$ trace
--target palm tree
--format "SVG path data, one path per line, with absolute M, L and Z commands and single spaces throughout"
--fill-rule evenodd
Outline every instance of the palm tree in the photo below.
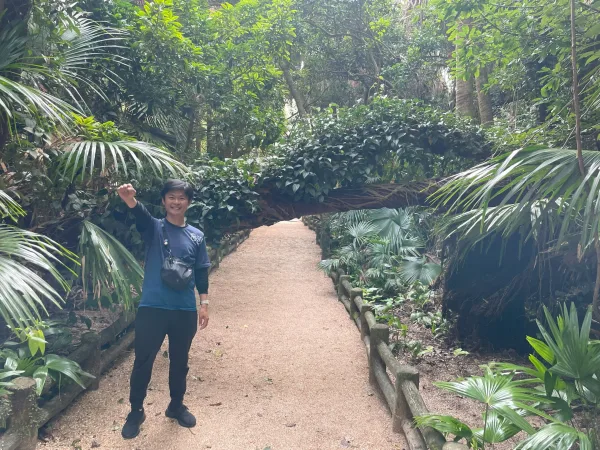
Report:
M 507 237 L 518 232 L 522 241 L 538 239 L 545 248 L 557 249 L 574 240 L 578 243 L 578 253 L 580 258 L 594 246 L 595 238 L 600 228 L 600 153 L 593 151 L 582 151 L 582 158 L 586 170 L 585 177 L 581 175 L 576 150 L 529 147 L 498 156 L 450 178 L 432 197 L 435 203 L 446 208 L 451 217 L 446 227 L 447 235 L 461 235 L 465 250 L 488 236 L 496 234 Z M 599 315 L 598 305 L 593 304 L 594 315 Z
M 134 170 L 140 175 L 148 170 L 161 175 L 165 170 L 175 175 L 186 173 L 187 168 L 166 151 L 144 142 L 134 140 L 110 123 L 100 124 L 90 117 L 82 117 L 87 107 L 79 90 L 82 86 L 102 97 L 102 90 L 85 74 L 108 56 L 107 49 L 117 47 L 124 34 L 103 27 L 77 14 L 69 16 L 70 30 L 61 35 L 61 44 L 46 48 L 43 57 L 35 36 L 27 35 L 25 20 L 4 24 L 0 33 L 0 135 L 0 155 L 6 142 L 14 136 L 23 117 L 41 120 L 54 129 L 54 140 L 48 144 L 59 156 L 50 161 L 47 170 L 64 176 L 73 183 L 84 183 L 102 177 L 109 187 L 111 178 Z M 62 274 L 64 270 L 73 270 L 71 263 L 78 263 L 79 257 L 48 237 L 0 223 L 0 316 L 12 327 L 32 326 L 46 310 L 44 301 L 60 306 L 69 287 Z M 80 275 L 84 289 L 91 285 L 97 298 L 105 291 L 114 291 L 127 307 L 132 305 L 132 288 L 139 293 L 142 270 L 133 256 L 114 238 L 87 220 L 83 220 L 79 246 L 81 261 Z M 19 186 L 0 173 L 0 220 L 15 222 L 26 213 L 19 201 Z

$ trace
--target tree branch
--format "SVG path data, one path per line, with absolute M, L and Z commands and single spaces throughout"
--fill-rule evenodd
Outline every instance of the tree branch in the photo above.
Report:
M 441 186 L 437 180 L 428 180 L 421 182 L 413 182 L 402 184 L 367 185 L 349 188 L 342 188 L 331 191 L 324 201 L 319 203 L 310 203 L 294 202 L 286 197 L 274 195 L 269 191 L 260 192 L 261 196 L 260 204 L 261 210 L 256 216 L 241 217 L 239 225 L 234 226 L 234 230 L 254 228 L 266 225 L 272 225 L 280 221 L 285 221 L 308 215 L 341 212 L 363 209 L 397 208 L 409 206 L 431 206 L 427 198 Z

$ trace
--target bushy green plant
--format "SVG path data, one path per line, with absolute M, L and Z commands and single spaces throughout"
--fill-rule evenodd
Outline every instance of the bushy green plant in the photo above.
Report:
M 565 304 L 561 313 L 555 321 L 545 307 L 545 313 L 549 331 L 538 321 L 538 326 L 544 341 L 528 337 L 529 342 L 542 361 L 532 354 L 530 358 L 532 367 L 493 363 L 485 367 L 484 376 L 469 377 L 462 381 L 434 383 L 439 387 L 461 396 L 480 402 L 484 408 L 482 428 L 472 428 L 454 417 L 430 414 L 415 418 L 418 426 L 430 426 L 448 435 L 453 436 L 455 441 L 464 440 L 470 448 L 478 449 L 504 441 L 524 431 L 528 436 L 517 445 L 516 449 L 541 450 L 545 449 L 568 450 L 573 448 L 592 449 L 599 444 L 598 423 L 600 412 L 600 342 L 590 339 L 592 312 L 588 309 L 581 326 L 574 303 L 569 310 Z M 577 406 L 582 408 L 587 421 L 583 426 L 575 426 L 574 411 Z M 546 424 L 537 429 L 526 420 L 528 416 L 536 416 L 545 420 Z
M 335 251 L 332 259 L 321 261 L 319 267 L 327 273 L 342 267 L 347 273 L 355 274 L 361 284 L 370 283 L 382 288 L 391 293 L 397 292 L 405 286 L 419 282 L 429 286 L 441 272 L 439 264 L 432 262 L 427 255 L 421 253 L 424 246 L 421 236 L 428 233 L 421 229 L 419 219 L 424 214 L 420 211 L 412 208 L 392 210 L 384 208 L 380 210 L 354 211 L 333 215 L 329 222 L 332 237 L 339 247 Z
M 37 323 L 36 325 L 22 329 L 18 328 L 12 329 L 18 341 L 6 341 L 0 351 L 0 364 L 3 368 L 0 372 L 0 379 L 9 380 L 18 376 L 25 376 L 34 378 L 36 382 L 36 393 L 41 395 L 48 378 L 52 378 L 60 386 L 64 383 L 63 376 L 85 388 L 84 378 L 94 377 L 83 370 L 78 363 L 62 356 L 46 353 L 46 341 L 43 329 L 48 327 L 43 323 Z M 0 384 L 0 393 L 3 388 L 11 384 Z

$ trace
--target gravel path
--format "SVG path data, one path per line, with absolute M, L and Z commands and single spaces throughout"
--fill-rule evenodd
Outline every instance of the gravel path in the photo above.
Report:
M 358 332 L 341 304 L 337 300 L 330 280 L 316 269 L 320 251 L 314 241 L 314 233 L 297 220 L 255 230 L 238 251 L 227 257 L 211 276 L 211 316 L 208 328 L 197 335 L 191 350 L 186 403 L 199 421 L 194 429 L 184 429 L 163 415 L 168 401 L 168 360 L 162 349 L 157 357 L 146 405 L 147 419 L 138 438 L 124 442 L 119 432 L 128 412 L 128 381 L 134 354 L 127 354 L 102 378 L 99 391 L 85 393 L 50 425 L 50 441 L 40 446 L 51 449 L 95 448 L 152 450 L 183 449 L 246 450 L 341 449 L 348 448 L 378 450 L 407 449 L 403 436 L 392 432 L 390 416 L 379 396 L 369 384 L 366 354 Z

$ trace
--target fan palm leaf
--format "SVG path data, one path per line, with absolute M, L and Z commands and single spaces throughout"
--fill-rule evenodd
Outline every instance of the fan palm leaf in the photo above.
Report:
M 374 225 L 378 226 L 380 235 L 383 237 L 390 237 L 398 234 L 403 236 L 409 233 L 412 229 L 413 223 L 411 215 L 402 209 L 380 208 L 382 209 L 374 210 L 369 214 L 369 219 Z
M 522 429 L 510 420 L 504 417 L 491 408 L 485 415 L 485 425 L 483 429 L 474 430 L 474 436 L 477 441 L 482 442 L 491 443 L 493 444 L 503 442 L 519 433 Z M 515 412 L 515 415 L 522 419 L 520 415 Z M 532 427 L 528 424 L 527 424 L 530 428 Z M 527 423 L 524 419 L 523 422 Z
M 143 275 L 143 270 L 133 255 L 114 237 L 89 221 L 84 221 L 79 243 L 79 250 L 82 257 L 81 274 L 85 293 L 92 287 L 95 298 L 99 299 L 104 293 L 115 293 L 120 303 L 124 304 L 126 308 L 132 308 L 134 303 L 132 292 L 132 288 L 139 294 L 141 290 Z
M 429 285 L 433 283 L 441 273 L 441 265 L 432 262 L 428 262 L 424 256 L 419 258 L 409 258 L 399 263 L 400 276 L 407 284 L 412 284 L 418 281 L 425 285 Z
M 525 440 L 519 443 L 514 450 L 571 450 L 577 443 L 580 450 L 593 450 L 592 444 L 588 436 L 584 433 L 580 432 L 572 427 L 561 423 L 551 423 L 546 425 Z
M 367 221 L 362 221 L 348 226 L 348 234 L 353 237 L 355 243 L 359 245 L 365 244 L 368 240 L 371 237 L 377 233 L 377 227 L 371 223 Z
M 84 179 L 87 172 L 91 178 L 94 174 L 94 169 L 99 168 L 103 173 L 109 167 L 116 172 L 127 173 L 128 162 L 133 163 L 139 175 L 143 172 L 145 167 L 149 166 L 156 175 L 162 176 L 166 169 L 174 176 L 187 173 L 189 169 L 175 158 L 171 153 L 145 142 L 123 140 L 112 142 L 105 142 L 84 140 L 69 144 L 64 148 L 60 164 L 63 175 L 69 175 L 74 180 L 79 172 Z
M 554 218 L 559 226 L 558 242 L 562 242 L 576 219 L 581 220 L 576 225 L 581 235 L 581 246 L 587 249 L 593 242 L 594 233 L 598 230 L 600 218 L 600 152 L 584 151 L 583 158 L 587 173 L 584 177 L 580 176 L 576 151 L 572 150 L 529 147 L 501 155 L 473 168 L 449 178 L 444 185 L 431 197 L 435 204 L 446 206 L 451 213 L 475 210 L 472 214 L 480 220 L 482 229 L 487 226 L 489 231 L 500 225 L 508 230 L 517 229 L 524 221 L 524 217 L 531 217 L 532 211 L 536 211 L 540 215 L 548 213 Z M 497 208 L 489 208 L 493 200 Z M 513 205 L 511 210 L 504 208 L 508 205 Z
M 381 209 L 368 211 L 367 216 L 368 221 L 377 227 L 379 236 L 388 241 L 392 252 L 399 255 L 404 255 L 419 256 L 418 248 L 422 248 L 425 245 L 416 236 L 413 212 L 407 209 L 395 209 L 383 208 Z
M 321 260 L 318 264 L 318 268 L 324 272 L 328 275 L 329 275 L 335 271 L 340 267 L 340 260 L 335 258 L 333 259 Z
M 530 380 L 514 380 L 512 374 L 495 374 L 488 370 L 484 376 L 473 376 L 461 381 L 453 382 L 441 382 L 433 383 L 437 386 L 452 393 L 478 401 L 490 408 L 497 409 L 504 407 L 514 408 L 517 405 L 524 404 L 528 402 L 544 402 L 546 398 L 533 392 L 526 385 L 531 384 Z
M 69 286 L 57 268 L 62 264 L 60 257 L 75 262 L 76 256 L 52 240 L 42 235 L 5 225 L 0 225 L 0 314 L 10 327 L 25 327 L 33 321 L 40 319 L 40 310 L 47 312 L 43 302 L 47 299 L 58 306 L 63 302 L 61 294 L 46 281 L 37 271 L 43 272 L 51 276 L 63 290 L 68 291 Z
M 589 340 L 592 320 L 592 312 L 589 308 L 580 327 L 577 311 L 573 303 L 570 310 L 564 304 L 562 316 L 555 322 L 548 310 L 544 308 L 545 313 L 548 324 L 549 332 L 538 320 L 538 326 L 543 337 L 556 359 L 556 363 L 550 368 L 551 372 L 565 379 L 573 380 L 580 395 L 584 396 L 587 400 L 596 403 L 600 403 L 600 347 Z

